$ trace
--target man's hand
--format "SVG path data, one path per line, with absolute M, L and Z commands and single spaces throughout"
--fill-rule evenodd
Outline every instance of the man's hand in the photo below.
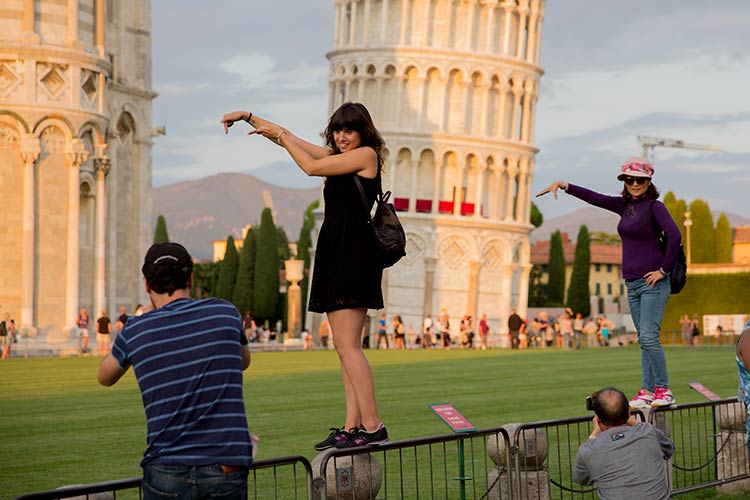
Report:
M 593 429 L 589 436 L 589 438 L 596 438 L 602 431 L 601 424 L 600 420 L 598 416 L 594 416 L 592 420 L 593 424 Z

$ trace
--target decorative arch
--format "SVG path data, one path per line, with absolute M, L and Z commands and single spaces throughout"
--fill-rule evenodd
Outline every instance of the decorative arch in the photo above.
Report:
M 44 117 L 36 123 L 33 129 L 33 134 L 41 139 L 43 132 L 48 128 L 53 127 L 60 131 L 65 140 L 65 144 L 70 144 L 75 135 L 74 128 L 69 120 L 64 117 L 56 115 Z
M 29 126 L 25 119 L 19 114 L 9 110 L 0 110 L 0 122 L 11 124 L 17 128 L 19 135 L 29 133 Z

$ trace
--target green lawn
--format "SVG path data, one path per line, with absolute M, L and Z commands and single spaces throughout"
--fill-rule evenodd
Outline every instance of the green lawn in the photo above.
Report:
M 375 375 L 380 411 L 393 440 L 449 433 L 447 427 L 428 410 L 428 403 L 451 402 L 479 429 L 515 422 L 525 422 L 584 415 L 584 396 L 606 385 L 615 385 L 630 395 L 640 387 L 640 349 L 630 348 L 572 351 L 544 350 L 512 351 L 368 351 Z M 131 371 L 113 388 L 100 387 L 95 379 L 100 357 L 56 359 L 16 359 L 0 362 L 0 451 L 2 498 L 69 484 L 82 484 L 140 476 L 138 463 L 145 446 L 145 421 L 137 387 Z M 336 354 L 331 352 L 254 353 L 252 366 L 246 373 L 245 395 L 251 432 L 260 436 L 259 459 L 298 453 L 311 459 L 316 455 L 311 445 L 326 435 L 329 427 L 343 424 L 343 394 Z M 666 347 L 672 388 L 679 403 L 702 401 L 702 397 L 687 387 L 688 382 L 699 381 L 725 398 L 736 394 L 737 379 L 732 346 Z

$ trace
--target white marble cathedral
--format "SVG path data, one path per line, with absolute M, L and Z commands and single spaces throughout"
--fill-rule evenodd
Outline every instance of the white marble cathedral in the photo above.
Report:
M 336 0 L 334 48 L 327 54 L 330 61 L 330 112 L 346 101 L 361 101 L 367 106 L 386 141 L 388 155 L 385 167 L 384 190 L 392 191 L 408 236 L 407 256 L 383 277 L 387 315 L 400 314 L 418 333 L 425 314 L 435 318 L 445 308 L 450 315 L 452 330 L 456 331 L 462 315 L 471 314 L 475 319 L 487 313 L 493 332 L 507 332 L 507 318 L 512 307 L 525 317 L 530 269 L 530 190 L 537 150 L 533 145 L 534 111 L 539 93 L 541 28 L 544 12 L 544 0 Z
M 21 328 L 39 332 L 38 339 L 51 348 L 69 342 L 79 307 L 88 307 L 92 325 L 102 307 L 109 310 L 111 318 L 120 305 L 132 312 L 141 292 L 140 259 L 151 240 L 151 103 L 156 95 L 151 88 L 151 0 L 5 0 L 0 11 L 0 198 L 3 208 L 0 217 L 0 312 L 9 311 Z

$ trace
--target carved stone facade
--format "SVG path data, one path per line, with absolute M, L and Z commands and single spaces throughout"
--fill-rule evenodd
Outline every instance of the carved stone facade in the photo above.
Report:
M 539 93 L 541 27 L 544 14 L 544 0 L 336 0 L 334 46 L 330 53 L 330 112 L 346 101 L 360 101 L 367 106 L 385 139 L 388 150 L 384 174 L 384 190 L 391 190 L 408 236 L 407 257 L 386 273 L 383 284 L 388 315 L 399 314 L 419 332 L 422 318 L 430 314 L 435 320 L 444 308 L 450 316 L 454 333 L 464 313 L 477 318 L 486 313 L 494 332 L 507 332 L 507 319 L 512 308 L 525 316 L 530 268 L 530 191 L 537 148 L 533 145 L 534 112 Z
M 11 313 L 23 331 L 36 330 L 40 342 L 51 349 L 69 343 L 80 306 L 87 308 L 92 319 L 105 307 L 112 317 L 121 305 L 132 311 L 142 295 L 139 262 L 151 239 L 151 134 L 152 106 L 151 71 L 150 0 L 14 0 L 0 9 L 0 198 L 3 202 L 0 231 L 0 306 Z

